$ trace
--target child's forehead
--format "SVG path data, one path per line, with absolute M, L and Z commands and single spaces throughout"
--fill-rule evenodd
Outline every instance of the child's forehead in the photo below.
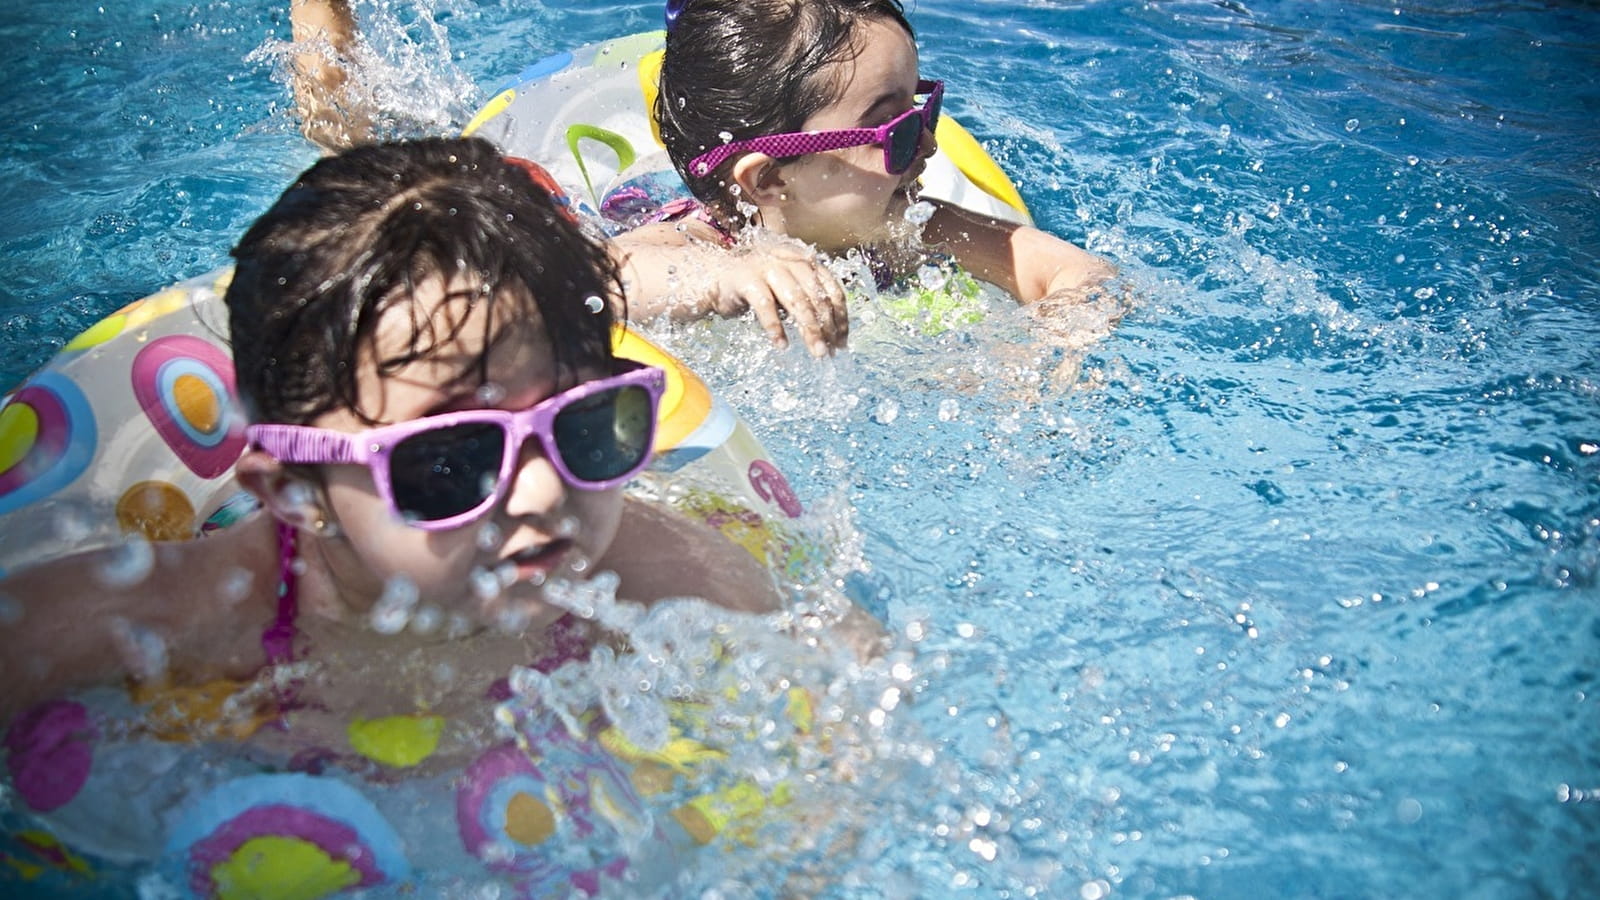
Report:
M 892 90 L 909 78 L 914 80 L 919 69 L 919 57 L 914 41 L 893 21 L 881 16 L 856 21 L 849 43 L 849 50 L 831 61 L 817 74 L 826 80 L 836 103 L 848 96 Z
M 409 296 L 393 298 L 381 315 L 365 359 L 367 370 L 395 374 L 404 372 L 441 381 L 480 380 L 500 368 L 551 365 L 551 343 L 537 307 L 511 291 L 485 291 L 475 283 L 460 278 L 447 284 L 436 278 L 419 283 Z

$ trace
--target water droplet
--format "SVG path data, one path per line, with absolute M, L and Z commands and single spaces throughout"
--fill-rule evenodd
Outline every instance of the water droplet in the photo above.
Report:
M 111 630 L 114 643 L 118 650 L 128 671 L 138 680 L 152 680 L 163 674 L 167 666 L 167 650 L 164 639 L 152 630 L 116 616 L 109 621 L 108 626 Z
M 251 588 L 254 582 L 254 575 L 248 570 L 242 567 L 235 567 L 226 572 L 219 587 L 219 594 L 224 603 L 231 605 L 241 602 L 248 597 Z
M 873 412 L 872 417 L 875 422 L 884 425 L 891 425 L 896 421 L 900 413 L 900 405 L 894 398 L 884 398 Z
M 499 611 L 494 620 L 494 626 L 497 630 L 509 634 L 521 634 L 527 630 L 534 611 L 530 604 L 520 603 L 510 603 Z
M 283 501 L 290 511 L 305 511 L 315 506 L 316 498 L 314 490 L 308 483 L 296 480 L 286 486 L 282 495 Z
M 493 571 L 502 590 L 511 586 L 517 581 L 517 568 L 515 562 L 505 561 L 494 567 Z
M 1355 118 L 1351 118 L 1346 121 L 1344 127 L 1346 131 L 1352 133 L 1356 131 L 1360 126 L 1359 120 Z
M 496 523 L 486 520 L 479 528 L 476 535 L 475 544 L 479 550 L 490 551 L 497 549 L 501 544 L 504 538 L 503 530 Z
M 57 511 L 53 519 L 54 532 L 63 545 L 77 545 L 86 541 L 92 532 L 93 524 L 89 511 L 76 504 L 65 505 Z
M 475 394 L 476 401 L 484 408 L 494 407 L 504 401 L 507 393 L 503 386 L 495 382 L 486 382 L 480 385 Z
M 935 211 L 935 207 L 929 202 L 922 199 L 917 202 L 909 205 L 903 213 L 903 217 L 907 222 L 917 226 L 925 225 L 931 218 Z
M 149 541 L 138 535 L 130 535 L 123 543 L 114 548 L 103 557 L 98 573 L 99 581 L 107 587 L 124 588 L 137 584 L 149 576 L 154 564 L 154 550 Z
M 940 266 L 932 263 L 925 263 L 917 270 L 917 278 L 922 287 L 931 291 L 938 291 L 943 289 L 949 281 L 950 273 Z
M 585 299 L 585 305 L 589 312 L 596 314 L 601 313 L 605 308 L 605 302 L 601 297 L 592 295 Z
M 952 398 L 946 398 L 940 402 L 938 409 L 938 417 L 941 422 L 950 422 L 956 420 L 960 413 L 960 406 L 959 402 Z
M 500 596 L 503 588 L 499 575 L 493 570 L 482 567 L 476 567 L 469 576 L 469 581 L 472 592 L 479 599 L 485 601 L 492 600 Z
M 368 618 L 370 627 L 380 634 L 391 635 L 399 633 L 407 627 L 419 599 L 419 593 L 415 584 L 408 577 L 396 575 L 387 580 L 382 593 L 369 612 Z
M 412 615 L 409 626 L 411 631 L 415 634 L 427 636 L 435 633 L 444 621 L 443 612 L 436 606 L 426 604 L 418 607 Z

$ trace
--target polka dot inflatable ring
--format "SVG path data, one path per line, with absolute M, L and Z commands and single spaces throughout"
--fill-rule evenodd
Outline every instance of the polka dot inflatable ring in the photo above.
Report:
M 457 793 L 457 821 L 463 846 L 490 867 L 513 875 L 531 896 L 594 896 L 600 893 L 603 878 L 618 879 L 627 871 L 628 859 L 617 846 L 614 823 L 622 821 L 647 822 L 649 818 L 615 758 L 575 742 L 556 726 L 540 737 L 537 745 L 542 761 L 554 765 L 536 765 L 517 744 L 506 744 L 486 752 L 463 773 Z
M 158 434 L 181 461 L 200 477 L 213 478 L 229 469 L 245 447 L 242 416 L 235 410 L 232 361 L 222 349 L 195 336 L 171 335 L 148 343 L 134 358 L 131 374 L 134 396 Z
M 45 498 L 72 483 L 88 469 L 98 441 L 98 431 L 88 398 L 77 384 L 52 372 L 42 373 L 14 394 L 0 411 L 0 515 L 21 508 Z
M 412 876 L 399 834 L 368 799 L 352 787 L 334 779 L 291 773 L 246 776 L 223 783 L 191 804 L 168 837 L 164 863 L 172 882 L 187 888 L 187 896 L 229 898 L 284 896 L 282 886 L 293 885 L 293 897 L 316 900 L 349 890 L 401 884 Z

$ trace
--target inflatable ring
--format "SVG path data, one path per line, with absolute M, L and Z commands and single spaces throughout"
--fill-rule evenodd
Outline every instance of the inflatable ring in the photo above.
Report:
M 220 298 L 232 274 L 226 268 L 185 282 L 129 305 L 86 331 L 0 404 L 0 575 L 75 552 L 108 546 L 133 533 L 153 541 L 188 539 L 230 524 L 250 508 L 231 472 L 244 447 L 244 419 L 236 401 L 231 355 L 224 341 L 226 310 Z M 618 326 L 613 337 L 618 355 L 662 368 L 666 374 L 652 477 L 668 501 L 721 529 L 763 561 L 795 560 L 794 541 L 781 524 L 803 512 L 786 480 L 746 424 L 684 364 L 637 333 Z
M 614 211 L 641 190 L 659 201 L 650 188 L 662 184 L 684 196 L 687 192 L 662 149 L 653 113 L 666 32 L 651 31 L 596 43 L 550 56 L 528 67 L 501 87 L 463 130 L 463 136 L 479 135 L 494 141 L 509 154 L 538 161 L 576 198 L 580 209 L 615 219 Z M 1015 186 L 972 135 L 949 115 L 941 115 L 935 132 L 939 147 L 921 178 L 923 194 L 1007 221 L 1031 225 L 1032 218 Z

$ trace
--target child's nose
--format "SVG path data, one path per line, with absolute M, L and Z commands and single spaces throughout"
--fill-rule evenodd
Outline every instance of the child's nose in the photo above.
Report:
M 511 516 L 547 516 L 561 510 L 566 500 L 569 488 L 552 461 L 545 455 L 540 440 L 531 436 L 523 445 L 508 486 L 505 503 L 506 513 Z

